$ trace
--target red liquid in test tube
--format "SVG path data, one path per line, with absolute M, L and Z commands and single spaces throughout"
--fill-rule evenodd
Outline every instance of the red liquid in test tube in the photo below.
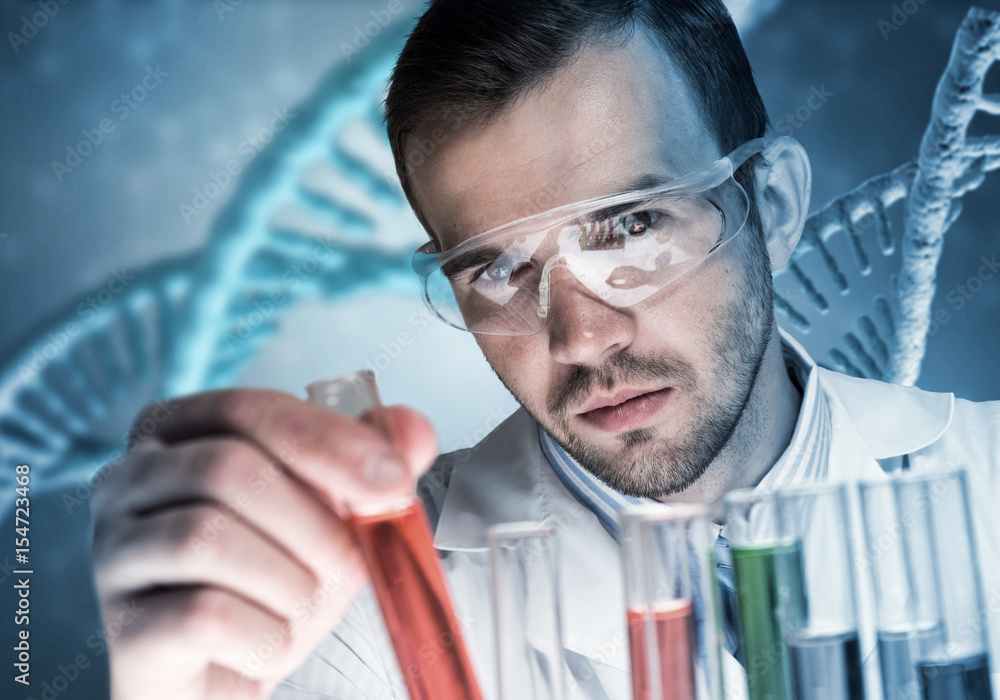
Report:
M 347 521 L 355 533 L 370 573 L 372 584 L 410 696 L 412 700 L 481 700 L 481 694 L 451 601 L 424 510 L 416 496 L 380 512 L 350 515 Z M 312 384 L 308 387 L 310 400 L 354 416 L 381 411 L 372 372 L 362 371 L 333 380 Z M 373 421 L 388 435 L 384 420 L 376 414 Z
M 686 599 L 671 603 L 657 604 L 652 610 L 629 608 L 626 613 L 632 664 L 633 700 L 696 700 L 694 673 L 695 625 L 693 604 Z M 659 682 L 661 693 L 656 695 L 648 685 L 650 673 L 646 666 L 647 660 L 652 658 L 650 651 L 659 662 Z M 647 635 L 647 624 L 653 624 L 653 635 Z M 648 641 L 654 642 L 655 649 L 648 649 Z

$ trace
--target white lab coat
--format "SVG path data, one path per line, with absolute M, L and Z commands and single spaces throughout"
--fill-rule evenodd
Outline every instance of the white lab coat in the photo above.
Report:
M 539 446 L 536 424 L 520 409 L 475 447 L 442 456 L 421 485 L 459 617 L 487 697 L 494 697 L 493 644 L 486 530 L 493 524 L 517 521 L 547 521 L 560 532 L 561 601 L 565 668 L 571 698 L 629 700 L 631 689 L 619 546 L 590 511 L 579 503 L 549 466 Z M 986 602 L 982 624 L 988 627 L 993 651 L 992 669 L 995 690 L 1000 682 L 1000 453 L 1000 402 L 972 403 L 944 394 L 846 376 L 818 368 L 820 388 L 831 398 L 832 426 L 828 480 L 880 479 L 907 454 L 912 471 L 963 467 L 967 468 Z M 745 697 L 745 675 L 736 660 L 724 653 L 724 685 L 727 700 Z M 863 625 L 861 642 L 870 699 L 879 699 L 872 630 Z M 859 606 L 862 619 L 872 619 L 870 593 L 863 589 Z M 291 681 L 289 688 L 304 689 L 311 661 Z M 328 648 L 315 663 L 332 664 Z M 371 598 L 363 598 L 371 615 Z

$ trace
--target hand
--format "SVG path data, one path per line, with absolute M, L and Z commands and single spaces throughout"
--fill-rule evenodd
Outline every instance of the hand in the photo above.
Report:
M 435 433 L 425 418 L 405 407 L 385 407 L 392 441 L 370 425 L 274 391 L 239 389 L 198 394 L 171 401 L 173 411 L 146 407 L 135 420 L 129 452 L 95 488 L 92 503 L 94 526 L 93 553 L 98 591 L 108 637 L 113 698 L 267 698 L 279 682 L 302 664 L 340 619 L 351 600 L 368 579 L 357 545 L 343 522 L 347 507 L 391 501 L 414 490 L 415 481 L 436 455 Z

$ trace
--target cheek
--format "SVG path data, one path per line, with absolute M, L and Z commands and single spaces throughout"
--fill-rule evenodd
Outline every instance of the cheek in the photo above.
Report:
M 517 338 L 494 336 L 476 336 L 476 340 L 486 360 L 508 388 L 519 398 L 529 398 L 531 387 L 537 387 L 536 391 L 545 391 L 542 379 L 548 359 L 548 354 L 544 331 L 536 336 Z
M 710 365 L 709 358 L 720 340 L 719 334 L 726 323 L 728 314 L 740 295 L 746 293 L 743 289 L 743 271 L 733 256 L 716 254 L 690 273 L 633 308 L 638 328 L 636 338 L 637 349 L 655 354 L 656 350 L 669 349 L 699 367 Z

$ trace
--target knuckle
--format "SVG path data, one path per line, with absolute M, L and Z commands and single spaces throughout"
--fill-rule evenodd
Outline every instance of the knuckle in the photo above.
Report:
M 135 449 L 136 444 L 141 443 L 156 433 L 157 426 L 163 421 L 157 418 L 161 405 L 155 402 L 151 402 L 146 404 L 137 412 L 129 430 L 128 439 L 130 449 Z
M 227 518 L 221 511 L 207 507 L 196 507 L 183 510 L 168 518 L 165 524 L 165 546 L 173 558 L 186 559 L 198 562 L 215 561 L 220 557 L 221 542 L 225 540 L 226 530 L 218 520 Z
M 233 601 L 228 594 L 220 590 L 209 588 L 198 588 L 191 593 L 178 615 L 178 623 L 184 638 L 198 640 L 207 646 L 225 642 L 228 638 L 230 630 L 234 628 L 234 618 Z
M 228 425 L 239 426 L 249 426 L 255 423 L 261 411 L 267 404 L 266 392 L 260 390 L 244 389 L 232 389 L 222 393 L 219 398 L 218 410 L 221 416 Z
M 213 491 L 224 497 L 230 497 L 239 491 L 246 483 L 254 468 L 261 463 L 261 455 L 257 449 L 247 442 L 239 439 L 227 439 L 211 446 L 205 453 L 200 476 Z

